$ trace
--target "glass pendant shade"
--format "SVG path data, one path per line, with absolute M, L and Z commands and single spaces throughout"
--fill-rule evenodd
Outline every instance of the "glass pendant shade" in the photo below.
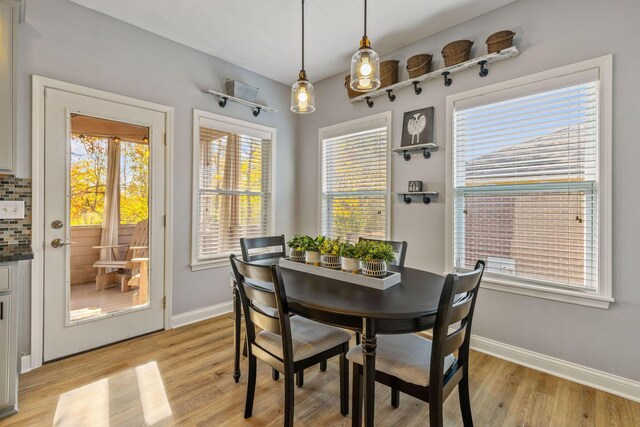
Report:
M 350 85 L 353 90 L 364 92 L 374 90 L 380 87 L 380 62 L 378 54 L 369 47 L 365 47 L 359 49 L 353 56 L 351 62 L 351 68 Z
M 299 80 L 292 85 L 291 96 L 291 111 L 295 113 L 305 114 L 306 113 L 311 113 L 315 111 L 315 95 L 313 86 L 306 78 L 306 74 L 303 69 L 300 73 Z

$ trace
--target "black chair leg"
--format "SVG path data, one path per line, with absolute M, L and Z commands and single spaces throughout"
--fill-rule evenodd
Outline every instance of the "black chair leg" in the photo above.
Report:
M 326 372 L 327 368 L 327 360 L 324 360 L 320 362 L 320 371 L 325 372 Z
M 247 344 L 248 346 L 247 342 L 246 337 L 244 341 L 243 351 L 242 353 L 244 357 L 246 357 L 248 352 L 247 349 Z
M 363 391 L 362 376 L 362 366 L 358 364 L 354 364 L 353 367 L 352 395 L 352 427 L 361 427 L 362 423 L 362 395 Z
M 348 393 L 349 373 L 349 364 L 346 358 L 346 352 L 342 352 L 339 357 L 340 371 L 340 411 L 343 416 L 348 415 L 349 411 Z
M 464 427 L 473 427 L 473 423 L 471 407 L 469 389 L 468 378 L 465 374 L 458 385 L 459 397 L 461 411 L 463 422 Z
M 440 399 L 436 398 L 429 402 L 429 411 L 430 427 L 443 427 L 443 403 L 442 399 Z
M 296 373 L 296 385 L 299 387 L 303 387 L 304 381 L 304 371 L 302 370 Z
M 285 427 L 293 427 L 294 423 L 294 403 L 295 389 L 294 384 L 293 375 L 288 375 L 284 374 L 285 386 L 285 401 L 284 424 Z
M 399 407 L 399 401 L 400 395 L 399 390 L 394 387 L 392 387 L 391 390 L 391 403 L 392 407 L 397 408 Z
M 275 382 L 276 381 L 279 379 L 279 371 L 278 371 L 274 368 L 272 368 L 272 378 Z
M 247 390 L 245 409 L 244 418 L 250 418 L 252 415 L 253 404 L 255 391 L 256 381 L 256 363 L 257 361 L 255 356 L 250 356 L 249 359 Z

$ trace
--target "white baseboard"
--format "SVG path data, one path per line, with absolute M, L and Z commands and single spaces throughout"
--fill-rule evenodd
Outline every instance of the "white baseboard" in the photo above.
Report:
M 471 349 L 502 359 L 559 377 L 625 398 L 640 403 L 640 382 L 631 380 L 608 373 L 531 351 L 482 337 L 472 335 L 470 343 Z
M 233 311 L 233 305 L 232 301 L 227 302 L 211 306 L 172 316 L 172 328 L 177 328 L 225 314 Z
M 23 374 L 32 370 L 31 359 L 31 355 L 25 355 L 21 357 L 20 364 L 20 373 Z

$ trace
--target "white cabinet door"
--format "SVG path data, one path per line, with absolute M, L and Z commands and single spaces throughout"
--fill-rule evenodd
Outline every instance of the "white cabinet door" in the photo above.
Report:
M 4 406 L 10 403 L 11 393 L 11 387 L 14 387 L 15 373 L 11 372 L 12 366 L 16 366 L 10 361 L 12 360 L 14 348 L 10 339 L 11 302 L 10 295 L 5 296 L 0 296 L 0 409 Z
M 15 100 L 13 86 L 13 58 L 15 12 L 14 3 L 10 0 L 0 0 L 0 171 L 5 172 L 13 172 L 14 166 L 15 151 L 14 132 L 14 106 Z

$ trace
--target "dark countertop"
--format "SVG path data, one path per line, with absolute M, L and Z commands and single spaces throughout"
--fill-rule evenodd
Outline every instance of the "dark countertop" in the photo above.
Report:
M 0 262 L 8 262 L 25 260 L 29 260 L 33 259 L 33 253 L 32 249 L 30 245 L 2 245 L 0 248 Z

